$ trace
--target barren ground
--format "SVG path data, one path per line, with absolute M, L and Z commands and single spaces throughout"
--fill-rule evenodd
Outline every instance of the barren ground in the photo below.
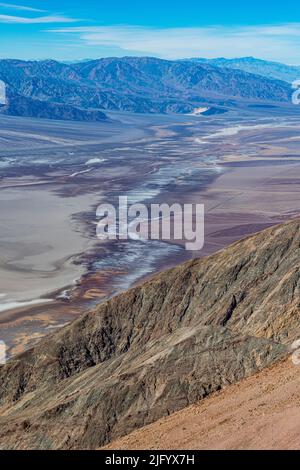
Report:
M 300 449 L 300 368 L 296 366 L 288 359 L 265 370 L 239 383 L 229 387 L 205 400 L 135 432 L 109 445 L 104 449 L 126 450 L 149 449 L 163 449 L 167 450 L 178 449 L 210 449 L 217 450 L 240 449 L 245 450 L 260 449 L 270 449 L 274 450 L 285 449 Z

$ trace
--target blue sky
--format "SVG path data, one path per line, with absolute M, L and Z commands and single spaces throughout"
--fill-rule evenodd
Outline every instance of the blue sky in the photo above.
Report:
M 53 58 L 61 60 L 71 60 L 109 56 L 146 55 L 173 59 L 187 57 L 229 57 L 252 56 L 294 64 L 300 64 L 300 3 L 295 1 L 281 2 L 251 0 L 251 2 L 234 1 L 168 0 L 137 1 L 91 0 L 72 1 L 66 0 L 16 0 L 0 3 L 0 58 L 40 59 Z

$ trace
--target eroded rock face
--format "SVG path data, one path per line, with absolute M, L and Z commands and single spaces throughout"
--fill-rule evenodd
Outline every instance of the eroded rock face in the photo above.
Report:
M 166 272 L 139 286 L 104 303 L 66 327 L 42 340 L 35 348 L 15 358 L 0 370 L 0 448 L 48 448 L 55 449 L 96 448 L 137 428 L 197 401 L 228 384 L 233 383 L 274 362 L 288 353 L 290 343 L 300 336 L 300 321 L 299 290 L 300 220 L 291 222 L 265 231 L 240 242 L 206 259 L 193 261 Z

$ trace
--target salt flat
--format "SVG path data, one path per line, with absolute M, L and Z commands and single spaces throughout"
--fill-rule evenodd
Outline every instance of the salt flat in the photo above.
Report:
M 72 215 L 88 209 L 93 201 L 92 195 L 79 196 L 63 200 L 46 187 L 20 187 L 1 190 L 0 233 L 0 279 L 1 293 L 0 310 L 10 307 L 12 303 L 28 301 L 44 297 L 63 286 L 72 284 L 74 280 L 80 278 L 84 270 L 81 266 L 72 264 L 72 257 L 88 249 L 91 241 L 76 229 L 76 222 L 72 220 Z

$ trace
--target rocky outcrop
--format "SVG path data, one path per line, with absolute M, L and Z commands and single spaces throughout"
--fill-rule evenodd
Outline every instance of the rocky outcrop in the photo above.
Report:
M 62 449 L 96 448 L 135 429 L 189 405 L 230 384 L 250 375 L 286 355 L 291 342 L 300 336 L 300 324 L 299 287 L 300 223 L 299 219 L 257 234 L 205 259 L 192 261 L 159 275 L 145 283 L 104 303 L 66 327 L 42 340 L 37 346 L 12 360 L 0 370 L 0 448 Z

